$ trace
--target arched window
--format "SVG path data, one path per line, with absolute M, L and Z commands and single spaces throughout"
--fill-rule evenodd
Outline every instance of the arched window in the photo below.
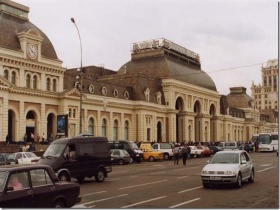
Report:
M 33 89 L 37 89 L 37 76 L 35 74 L 33 77 Z
M 46 83 L 46 90 L 49 91 L 50 91 L 50 78 L 47 78 Z
M 70 107 L 68 115 L 70 119 L 72 116 L 72 109 Z
M 53 79 L 53 91 L 56 92 L 56 79 Z
M 119 121 L 115 120 L 114 121 L 113 127 L 114 125 L 113 130 L 113 140 L 118 140 L 118 122 Z
M 94 134 L 94 119 L 91 117 L 88 122 L 88 133 Z
M 16 83 L 16 73 L 13 71 L 11 75 L 11 83 L 14 84 Z
M 29 74 L 27 74 L 26 77 L 26 88 L 30 88 L 30 82 L 31 78 Z
M 8 80 L 9 78 L 9 74 L 8 70 L 5 70 L 4 73 L 4 78 Z
M 73 118 L 76 118 L 76 109 L 73 109 Z
M 103 119 L 102 122 L 102 126 L 101 135 L 105 137 L 106 135 L 107 122 L 106 119 Z
M 129 134 L 129 122 L 127 121 L 125 121 L 124 132 L 124 140 L 128 140 L 129 137 L 128 132 Z

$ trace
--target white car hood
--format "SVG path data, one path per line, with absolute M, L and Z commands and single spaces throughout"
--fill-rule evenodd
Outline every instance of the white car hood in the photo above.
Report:
M 233 171 L 237 171 L 239 167 L 239 164 L 207 164 L 203 169 L 203 170 L 210 171 L 225 171 L 229 170 Z

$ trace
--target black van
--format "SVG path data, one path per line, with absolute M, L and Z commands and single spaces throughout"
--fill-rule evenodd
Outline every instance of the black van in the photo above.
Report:
M 71 178 L 76 178 L 80 184 L 86 177 L 90 177 L 94 176 L 97 182 L 103 182 L 108 173 L 112 171 L 110 156 L 110 151 L 107 137 L 74 137 L 72 138 L 64 138 L 53 141 L 44 153 L 40 160 L 39 159 L 38 164 L 43 164 L 48 165 L 53 168 L 59 179 L 60 180 L 71 181 Z
M 132 163 L 134 161 L 138 163 L 140 163 L 143 158 L 143 153 L 139 147 L 132 141 L 126 140 L 119 140 L 117 141 L 109 141 L 110 149 L 123 149 L 127 151 L 130 154 L 131 160 L 130 162 Z

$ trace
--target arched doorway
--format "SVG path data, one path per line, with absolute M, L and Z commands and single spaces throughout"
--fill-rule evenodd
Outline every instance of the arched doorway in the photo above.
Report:
M 47 139 L 49 142 L 54 140 L 54 136 L 56 135 L 55 131 L 56 133 L 56 118 L 54 114 L 53 113 L 49 113 L 51 114 L 48 114 L 47 119 L 47 135 L 46 133 Z
M 27 141 L 30 142 L 31 142 L 31 133 L 36 134 L 36 128 L 35 130 L 36 124 L 36 113 L 33 111 L 28 111 L 27 115 L 26 116 L 26 127 Z
M 195 120 L 194 129 L 195 133 L 194 137 L 195 135 L 195 142 L 200 142 L 202 139 L 202 129 L 201 124 L 202 124 L 200 115 L 201 111 L 201 105 L 199 101 L 196 101 L 194 105 L 194 113 L 196 113 Z
M 17 139 L 15 138 L 20 138 L 15 134 L 17 133 L 16 128 L 16 116 L 13 110 L 9 110 L 8 113 L 8 129 L 7 133 L 9 136 L 11 141 L 17 141 L 22 139 Z
M 184 132 L 184 115 L 182 115 L 182 113 L 184 110 L 184 102 L 182 98 L 180 97 L 178 97 L 175 104 L 175 109 L 179 111 L 177 112 L 176 117 L 176 142 L 182 142 L 185 140 L 183 139 L 185 135 Z
M 160 121 L 157 123 L 157 142 L 162 142 L 162 125 Z

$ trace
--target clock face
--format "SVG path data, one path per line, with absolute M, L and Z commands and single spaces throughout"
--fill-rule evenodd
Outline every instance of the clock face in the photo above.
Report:
M 28 44 L 27 49 L 27 54 L 29 58 L 34 59 L 37 57 L 37 49 L 36 45 L 32 44 Z

